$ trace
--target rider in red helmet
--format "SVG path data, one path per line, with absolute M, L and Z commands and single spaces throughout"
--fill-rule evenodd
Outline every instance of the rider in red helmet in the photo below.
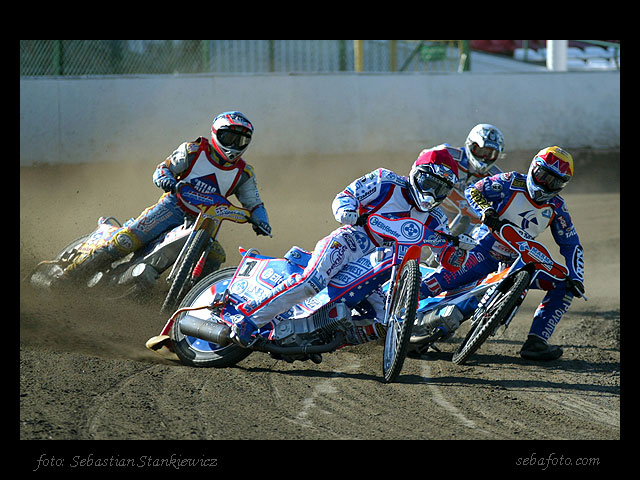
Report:
M 240 345 L 247 346 L 252 340 L 252 334 L 260 327 L 272 321 L 276 316 L 324 289 L 332 278 L 348 263 L 370 255 L 375 249 L 383 244 L 383 239 L 369 229 L 363 220 L 367 214 L 376 213 L 391 218 L 413 218 L 423 223 L 429 228 L 447 232 L 447 217 L 437 206 L 444 200 L 457 180 L 457 165 L 445 149 L 428 152 L 417 159 L 412 168 L 409 177 L 400 176 L 389 170 L 380 168 L 354 181 L 335 197 L 332 206 L 335 219 L 343 225 L 317 243 L 305 270 L 301 275 L 295 274 L 271 290 L 258 302 L 245 302 L 236 307 L 239 320 L 232 327 L 232 340 Z M 380 325 L 375 319 L 383 320 L 384 312 L 384 297 L 379 288 L 366 299 L 368 315 L 364 315 L 354 320 L 355 326 L 346 339 L 352 344 L 358 344 L 378 338 Z M 463 265 L 468 255 L 465 251 L 448 243 L 438 249 L 438 257 L 444 268 L 455 271 Z
M 255 128 L 244 115 L 236 110 L 219 114 L 213 119 L 211 143 L 206 137 L 200 137 L 192 142 L 184 142 L 163 162 L 158 165 L 153 175 L 153 183 L 165 192 L 155 204 L 142 212 L 137 218 L 120 229 L 109 242 L 68 266 L 62 274 L 62 278 L 85 279 L 122 257 L 140 248 L 165 232 L 183 223 L 185 216 L 194 216 L 198 212 L 193 212 L 188 205 L 180 202 L 174 192 L 178 181 L 188 182 L 197 190 L 227 197 L 233 194 L 237 197 L 243 207 L 251 211 L 252 219 L 261 225 L 262 229 L 254 226 L 255 234 L 262 235 L 270 231 L 267 213 L 259 194 L 254 171 L 241 157 L 249 145 Z M 225 261 L 225 251 L 216 239 L 211 247 L 205 272 L 214 271 Z

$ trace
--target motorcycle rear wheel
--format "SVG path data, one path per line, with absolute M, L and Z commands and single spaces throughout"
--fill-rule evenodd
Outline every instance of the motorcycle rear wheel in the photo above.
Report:
M 516 273 L 510 282 L 503 282 L 495 291 L 485 305 L 481 307 L 474 313 L 472 321 L 481 316 L 472 326 L 462 343 L 458 347 L 452 358 L 453 363 L 460 365 L 467 361 L 479 348 L 521 301 L 523 294 L 530 285 L 530 274 L 525 269 Z
M 251 354 L 252 350 L 243 348 L 235 344 L 230 344 L 226 346 L 222 346 L 193 337 L 186 336 L 180 331 L 179 324 L 181 317 L 186 314 L 182 314 L 175 319 L 169 335 L 172 339 L 174 351 L 184 365 L 199 367 L 212 367 L 221 368 L 233 366 Z M 236 271 L 236 267 L 229 267 L 209 274 L 202 279 L 189 291 L 180 304 L 178 308 L 193 307 L 201 306 L 210 304 L 213 297 L 211 290 L 212 285 L 230 281 Z
M 420 278 L 419 265 L 417 260 L 410 260 L 402 268 L 391 304 L 383 354 L 383 375 L 385 383 L 390 383 L 396 380 L 401 370 L 409 348 L 411 333 L 416 317 L 419 296 Z

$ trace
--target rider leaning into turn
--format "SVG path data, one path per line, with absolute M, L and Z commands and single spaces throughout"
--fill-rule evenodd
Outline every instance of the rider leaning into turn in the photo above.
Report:
M 558 194 L 566 185 L 575 173 L 571 154 L 556 146 L 543 148 L 533 159 L 526 175 L 515 172 L 504 173 L 485 178 L 466 188 L 465 195 L 471 206 L 482 218 L 483 225 L 473 232 L 478 244 L 470 253 L 468 261 L 463 268 L 454 273 L 438 269 L 424 278 L 421 287 L 421 297 L 429 297 L 477 280 L 499 269 L 499 262 L 512 263 L 515 254 L 499 243 L 490 232 L 499 228 L 505 220 L 517 225 L 534 239 L 549 226 L 569 270 L 569 281 L 537 280 L 533 287 L 547 292 L 535 313 L 528 337 L 519 353 L 523 358 L 535 360 L 550 360 L 559 358 L 563 353 L 561 348 L 547 343 L 560 319 L 568 309 L 574 297 L 581 297 L 584 292 L 583 279 L 584 260 L 582 247 L 571 219 L 565 202 Z M 458 325 L 446 325 L 452 332 Z
M 270 231 L 267 213 L 259 194 L 253 167 L 245 163 L 241 156 L 249 146 L 254 130 L 253 126 L 242 113 L 235 111 L 220 113 L 213 119 L 211 130 L 211 143 L 203 136 L 192 142 L 184 142 L 163 162 L 158 165 L 153 175 L 153 183 L 166 192 L 156 204 L 146 209 L 130 224 L 118 231 L 110 241 L 66 268 L 63 277 L 84 278 L 100 270 L 116 260 L 144 246 L 163 233 L 183 223 L 186 215 L 194 218 L 194 214 L 179 202 L 174 190 L 179 180 L 189 182 L 195 189 L 224 196 L 235 194 L 243 207 L 251 211 L 251 217 L 268 232 Z M 225 260 L 225 253 L 219 242 L 214 241 L 207 261 L 208 271 L 216 270 Z M 264 234 L 255 224 L 254 231 L 259 235 Z
M 367 214 L 376 213 L 392 218 L 413 218 L 422 222 L 429 228 L 448 232 L 446 215 L 437 207 L 446 197 L 457 180 L 458 169 L 456 163 L 445 149 L 425 152 L 414 162 L 408 178 L 399 176 L 391 171 L 380 168 L 354 181 L 335 197 L 332 208 L 336 220 L 343 225 L 318 242 L 305 270 L 301 275 L 295 274 L 269 292 L 260 302 L 245 302 L 235 307 L 228 305 L 224 308 L 236 309 L 243 319 L 233 325 L 231 337 L 234 342 L 246 347 L 251 341 L 251 335 L 259 328 L 271 321 L 279 314 L 285 312 L 292 306 L 316 294 L 326 287 L 331 278 L 350 262 L 369 255 L 383 243 L 383 239 L 369 230 L 361 216 Z M 367 298 L 363 311 L 369 312 L 353 318 L 354 328 L 347 336 L 348 344 L 358 344 L 377 339 L 381 332 L 376 321 L 384 319 L 384 296 L 380 288 Z M 447 243 L 437 251 L 438 260 L 447 271 L 455 271 L 463 265 L 467 257 L 466 251 Z

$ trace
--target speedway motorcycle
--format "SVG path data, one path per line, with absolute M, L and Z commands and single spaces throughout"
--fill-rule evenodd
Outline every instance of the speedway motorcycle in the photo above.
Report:
M 470 320 L 470 327 L 466 336 L 453 355 L 452 360 L 454 364 L 464 364 L 490 336 L 495 335 L 498 330 L 504 331 L 514 317 L 525 298 L 531 285 L 540 277 L 552 278 L 559 281 L 568 279 L 568 269 L 562 264 L 555 261 L 547 248 L 541 243 L 532 239 L 526 232 L 509 222 L 503 222 L 501 228 L 493 233 L 497 240 L 515 252 L 518 256 L 507 269 L 502 263 L 500 269 L 473 283 L 451 291 L 444 292 L 437 296 L 421 300 L 419 305 L 417 319 L 410 342 L 413 350 L 423 354 L 430 348 L 437 350 L 436 342 L 445 340 L 451 335 L 445 325 L 456 325 L 466 320 Z M 423 266 L 422 275 L 434 270 Z M 435 328 L 429 325 L 441 324 Z
M 200 281 L 189 293 L 159 335 L 148 340 L 147 348 L 157 352 L 176 356 L 185 365 L 211 367 L 226 367 L 234 365 L 255 351 L 265 352 L 278 359 L 289 361 L 310 359 L 316 362 L 321 360 L 320 354 L 332 352 L 346 345 L 348 332 L 353 328 L 352 313 L 359 310 L 359 304 L 381 285 L 386 284 L 387 294 L 383 324 L 385 331 L 382 372 L 385 383 L 392 382 L 399 376 L 408 348 L 411 332 L 416 318 L 420 281 L 419 257 L 422 246 L 442 246 L 448 239 L 446 235 L 428 229 L 420 222 L 412 218 L 392 219 L 376 214 L 360 219 L 367 222 L 369 229 L 386 239 L 386 246 L 380 247 L 370 255 L 349 263 L 332 278 L 327 287 L 311 298 L 293 307 L 260 329 L 249 347 L 244 348 L 230 341 L 230 327 L 236 319 L 225 307 L 247 301 L 259 301 L 271 289 L 293 274 L 301 274 L 312 254 L 294 245 L 281 259 L 261 255 L 255 250 L 240 249 L 242 259 L 239 265 L 216 272 Z
M 186 218 L 184 224 L 174 228 L 142 248 L 114 262 L 104 270 L 96 273 L 81 286 L 115 297 L 133 296 L 140 298 L 152 288 L 161 274 L 173 265 L 167 279 L 171 286 L 161 309 L 172 311 L 189 289 L 202 275 L 209 250 L 219 231 L 221 222 L 227 220 L 239 223 L 252 222 L 249 211 L 232 205 L 226 198 L 215 194 L 206 194 L 194 189 L 189 183 L 181 182 L 175 187 L 179 201 L 189 204 L 200 212 L 195 220 Z M 108 242 L 117 232 L 131 223 L 132 218 L 123 225 L 113 217 L 100 217 L 96 230 L 71 242 L 52 260 L 40 262 L 27 277 L 34 287 L 44 289 L 54 288 L 65 267 L 81 256 L 88 256 L 96 248 Z

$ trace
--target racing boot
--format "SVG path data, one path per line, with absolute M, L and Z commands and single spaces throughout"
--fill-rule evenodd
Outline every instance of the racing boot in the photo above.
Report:
M 71 281 L 80 283 L 88 281 L 94 274 L 108 267 L 113 262 L 119 258 L 118 255 L 114 255 L 110 249 L 106 248 L 100 248 L 95 250 L 87 256 L 83 256 L 73 262 L 65 268 L 62 274 L 59 278 L 64 283 Z
M 231 316 L 234 322 L 231 328 L 230 338 L 232 342 L 244 348 L 246 348 L 252 344 L 256 339 L 255 335 L 258 329 L 258 328 L 252 320 L 244 315 L 232 304 L 227 304 L 224 308 L 224 312 Z
M 549 345 L 546 341 L 539 337 L 534 335 L 528 335 L 527 339 L 524 343 L 520 351 L 520 355 L 523 359 L 539 361 L 544 361 L 555 360 L 561 357 L 563 353 L 562 348 L 553 345 Z

